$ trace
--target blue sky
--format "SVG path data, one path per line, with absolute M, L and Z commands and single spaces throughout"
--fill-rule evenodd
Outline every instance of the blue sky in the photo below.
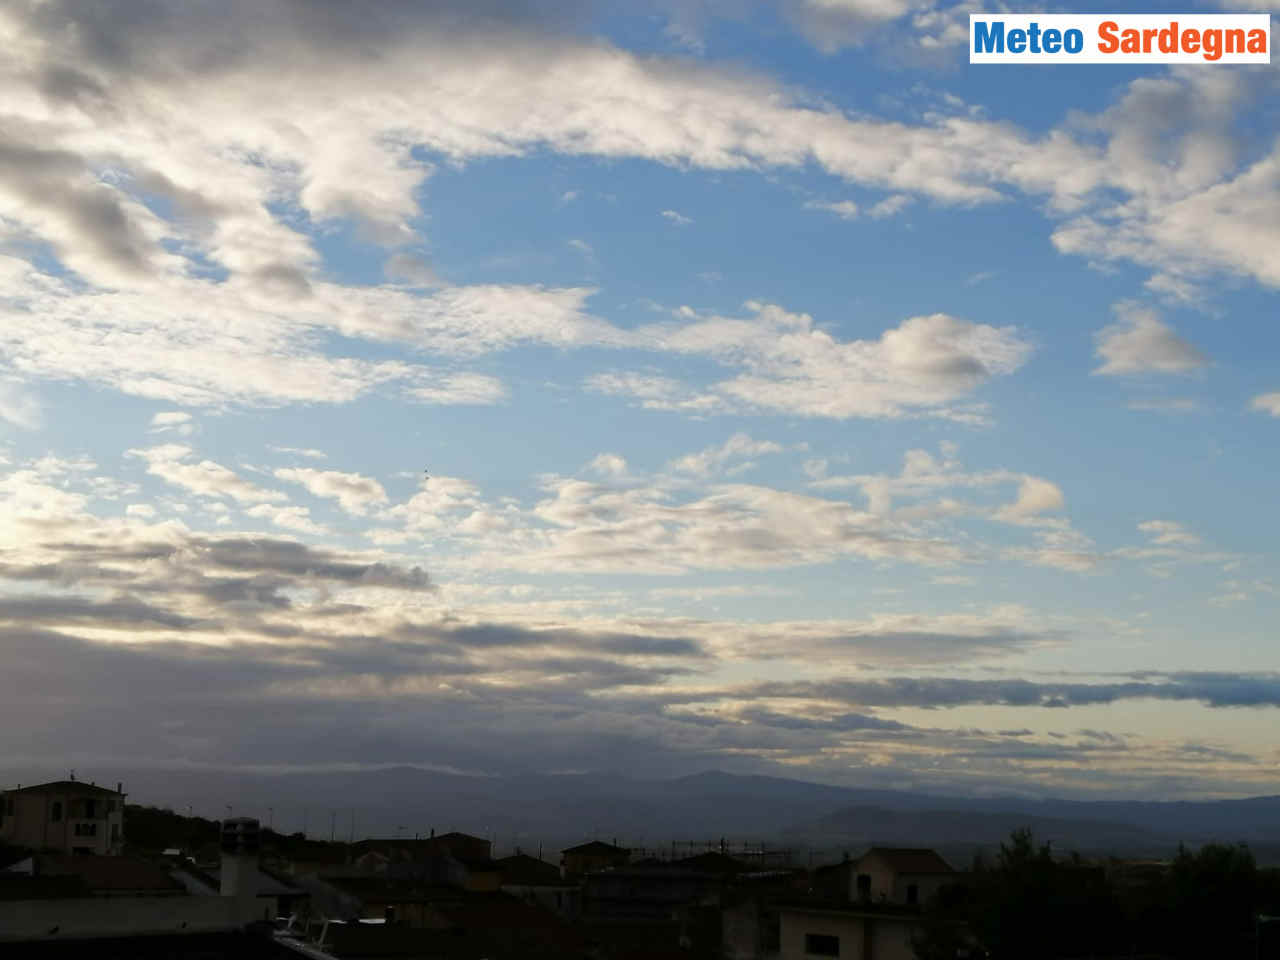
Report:
M 612 6 L 280 3 L 5 5 L 0 22 L 11 44 L 0 143 L 0 631 L 11 687 L 0 710 L 0 748 L 15 776 L 50 755 L 70 764 L 284 768 L 410 763 L 480 772 L 620 768 L 656 775 L 719 767 L 854 784 L 1102 796 L 1217 796 L 1275 792 L 1280 564 L 1274 478 L 1280 465 L 1280 121 L 1275 67 L 969 67 L 966 6 L 918 0 L 672 0 L 620 16 Z

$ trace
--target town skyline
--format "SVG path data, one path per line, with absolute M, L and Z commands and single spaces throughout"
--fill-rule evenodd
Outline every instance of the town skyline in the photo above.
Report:
M 935 2 L 670 0 L 627 14 L 601 4 L 264 2 L 177 6 L 53 1 L 0 9 L 9 48 L 0 151 L 0 786 L 49 769 L 322 772 L 408 767 L 481 777 L 616 771 L 651 780 L 722 770 L 869 789 L 1126 800 L 1278 795 L 1280 564 L 1280 327 L 1280 73 L 1275 66 L 1010 67 L 967 64 L 967 5 Z

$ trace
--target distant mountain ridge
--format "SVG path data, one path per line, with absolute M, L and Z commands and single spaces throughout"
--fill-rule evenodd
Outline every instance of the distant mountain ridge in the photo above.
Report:
M 514 848 L 554 850 L 592 836 L 661 851 L 676 842 L 756 842 L 829 851 L 883 843 L 943 847 L 964 858 L 974 849 L 994 847 L 1016 827 L 1027 826 L 1057 848 L 1122 855 L 1171 856 L 1179 843 L 1248 842 L 1263 862 L 1280 862 L 1280 795 L 1217 801 L 1092 801 L 1006 797 L 979 798 L 838 786 L 775 777 L 710 771 L 671 779 L 642 779 L 615 773 L 531 774 L 503 777 L 477 777 L 406 766 L 357 771 L 266 774 L 207 770 L 94 770 L 106 781 L 124 780 L 130 801 L 218 818 L 228 813 L 256 816 L 286 833 L 306 828 L 315 837 L 392 836 L 456 829 L 490 837 L 502 853 Z M 65 776 L 65 771 L 0 773 L 5 786 Z

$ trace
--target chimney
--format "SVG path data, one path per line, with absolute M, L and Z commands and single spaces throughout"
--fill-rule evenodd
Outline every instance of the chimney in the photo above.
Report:
M 117 785 L 117 793 L 122 795 L 123 794 L 122 783 L 123 782 L 118 782 Z
M 221 896 L 254 897 L 257 893 L 256 882 L 258 873 L 259 845 L 259 821 L 251 818 L 228 818 L 222 822 L 221 841 L 221 862 L 220 891 Z

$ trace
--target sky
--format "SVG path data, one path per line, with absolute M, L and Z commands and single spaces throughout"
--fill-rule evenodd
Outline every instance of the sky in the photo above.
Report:
M 309 770 L 408 765 L 478 774 L 608 770 L 658 778 L 717 768 L 857 786 L 1091 797 L 1214 797 L 1280 793 L 1280 510 L 1280 66 L 969 66 L 968 4 L 922 0 L 666 0 L 650 4 L 292 0 L 25 0 L 0 10 L 0 776 L 56 762 L 111 780 L 113 767 Z M 1268 2 L 1204 3 L 1189 11 L 1271 10 Z M 1143 12 L 1143 5 L 1075 5 L 1077 12 Z

